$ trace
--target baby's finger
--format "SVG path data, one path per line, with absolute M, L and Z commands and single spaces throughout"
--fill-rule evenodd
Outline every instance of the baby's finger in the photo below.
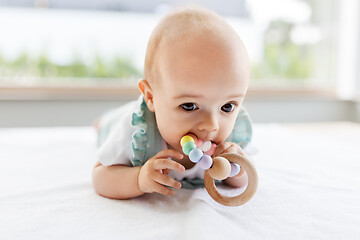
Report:
M 227 149 L 231 147 L 231 143 L 227 142 L 222 142 L 224 143 L 220 143 L 217 147 L 213 155 L 216 156 L 217 156 L 221 154 Z
M 175 160 L 165 159 L 156 159 L 153 166 L 155 170 L 165 169 L 169 169 L 177 171 L 181 173 L 185 171 L 185 167 L 179 163 L 174 161 Z
M 159 152 L 159 153 L 155 155 L 157 159 L 158 158 L 170 158 L 168 157 L 172 158 L 181 159 L 184 157 L 183 154 L 175 150 L 171 149 L 165 149 L 167 150 L 163 150 Z
M 174 190 L 173 190 L 162 185 L 158 183 L 154 182 L 153 189 L 153 191 L 164 195 L 173 196 L 175 194 Z
M 177 171 L 181 173 L 185 171 L 185 167 L 179 163 L 175 161 L 168 159 L 156 159 L 153 164 L 154 164 L 153 167 L 155 170 L 165 169 L 169 169 Z
M 244 151 L 242 150 L 240 146 L 234 143 L 233 144 L 232 142 L 231 147 L 228 148 L 223 151 L 222 153 L 237 153 L 241 155 L 245 155 Z
M 181 187 L 181 183 L 177 181 L 166 175 L 158 173 L 156 173 L 153 179 L 155 181 L 163 185 L 178 189 L 182 188 Z

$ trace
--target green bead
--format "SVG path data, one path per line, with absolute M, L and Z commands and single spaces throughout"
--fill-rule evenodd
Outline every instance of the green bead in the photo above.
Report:
M 196 148 L 196 144 L 194 142 L 190 141 L 186 142 L 185 142 L 182 147 L 182 149 L 184 153 L 184 154 L 189 155 L 190 151 Z

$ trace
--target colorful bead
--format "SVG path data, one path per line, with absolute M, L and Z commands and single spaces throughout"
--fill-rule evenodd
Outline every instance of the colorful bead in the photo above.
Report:
M 215 145 L 217 144 L 213 143 L 212 142 L 210 150 L 207 151 L 206 154 L 210 155 L 210 156 L 214 154 L 215 151 L 217 146 Z
M 211 145 L 211 141 L 207 140 L 209 141 L 202 142 L 204 143 L 198 148 L 200 149 L 204 152 L 206 152 L 210 150 L 212 143 Z
M 212 166 L 213 162 L 213 161 L 212 157 L 206 154 L 204 154 L 200 161 L 198 162 L 200 163 L 198 163 L 201 168 L 207 170 L 205 169 L 209 169 Z
M 182 149 L 184 153 L 184 154 L 189 155 L 190 151 L 196 148 L 196 146 L 194 142 L 190 141 L 186 142 L 185 142 L 182 147 Z
M 202 145 L 203 144 L 203 140 L 199 139 L 197 139 L 196 143 L 196 147 L 198 147 Z
M 200 149 L 196 148 L 192 150 L 191 150 L 189 154 L 189 158 L 192 162 L 196 163 L 200 161 L 203 156 L 203 152 Z
M 236 163 L 231 163 L 231 170 L 229 176 L 230 177 L 236 176 L 240 171 L 240 166 Z
M 195 143 L 194 139 L 191 137 L 187 135 L 183 137 L 182 136 L 180 143 L 182 147 L 185 143 L 190 141 Z

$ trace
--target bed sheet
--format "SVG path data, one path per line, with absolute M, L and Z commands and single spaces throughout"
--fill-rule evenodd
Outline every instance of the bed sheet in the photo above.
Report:
M 342 123 L 290 124 L 254 124 L 254 144 L 259 151 L 254 157 L 259 177 L 259 186 L 257 192 L 251 201 L 240 207 L 226 207 L 220 205 L 210 198 L 204 188 L 193 190 L 179 189 L 173 197 L 163 196 L 159 194 L 147 194 L 131 200 L 112 200 L 97 195 L 92 188 L 91 179 L 91 171 L 95 161 L 95 151 L 96 135 L 91 127 L 26 128 L 0 129 L 0 239 L 227 239 L 360 239 L 360 124 Z M 243 190 L 220 187 L 222 194 L 234 195 Z

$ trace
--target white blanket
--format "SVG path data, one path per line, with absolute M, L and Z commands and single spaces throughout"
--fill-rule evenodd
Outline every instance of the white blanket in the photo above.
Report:
M 52 128 L 0 129 L 0 239 L 249 239 L 360 239 L 360 128 L 359 124 L 343 123 L 332 123 L 328 124 L 304 124 L 296 125 L 258 124 L 254 126 L 254 143 L 260 152 L 254 157 L 260 180 L 258 190 L 251 202 L 239 207 L 227 207 L 220 205 L 210 198 L 205 189 L 190 190 L 182 189 L 177 191 L 175 196 L 169 197 L 158 194 L 149 194 L 130 200 L 112 200 L 99 196 L 93 191 L 91 183 L 91 171 L 95 161 L 95 133 L 90 127 Z M 233 195 L 242 190 L 220 189 L 223 194 Z

